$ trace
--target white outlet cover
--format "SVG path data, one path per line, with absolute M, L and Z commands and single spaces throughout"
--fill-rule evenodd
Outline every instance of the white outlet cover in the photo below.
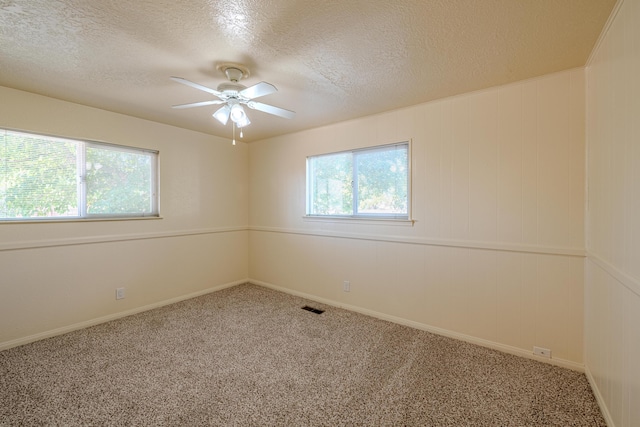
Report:
M 551 359 L 551 350 L 549 349 L 544 348 L 540 347 L 535 347 L 534 345 L 533 352 L 534 354 L 543 357 Z

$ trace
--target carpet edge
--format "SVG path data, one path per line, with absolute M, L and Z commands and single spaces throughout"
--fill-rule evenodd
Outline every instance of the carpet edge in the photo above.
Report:
M 342 303 L 329 299 L 320 297 L 262 281 L 249 278 L 246 282 L 256 285 L 314 301 L 331 306 L 355 312 L 361 314 L 420 330 L 478 345 L 506 353 L 545 363 L 583 373 L 585 372 L 585 368 L 584 364 L 564 359 L 558 358 L 547 359 L 536 356 L 533 353 L 523 349 L 468 335 L 444 329 L 399 317 L 352 305 Z
M 127 310 L 112 314 L 95 318 L 42 332 L 11 340 L 0 343 L 0 351 L 5 350 L 45 339 L 108 322 L 114 320 L 165 306 L 204 295 L 243 284 L 249 282 L 249 278 L 214 286 L 206 289 L 194 292 Z

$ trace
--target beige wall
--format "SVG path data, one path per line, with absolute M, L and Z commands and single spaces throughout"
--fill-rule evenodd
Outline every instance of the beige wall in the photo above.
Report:
M 250 144 L 233 147 L 224 139 L 1 87 L 0 127 L 156 149 L 161 152 L 161 220 L 0 224 L 0 349 L 241 282 L 248 277 L 261 284 L 526 356 L 534 345 L 552 349 L 555 363 L 578 369 L 583 365 L 611 426 L 640 426 L 640 261 L 640 101 L 639 0 L 623 0 L 585 70 L 578 69 Z M 304 220 L 305 156 L 410 139 L 412 143 L 414 225 Z M 585 259 L 585 129 L 588 146 L 588 192 Z M 115 288 L 125 286 L 127 298 L 115 301 Z M 342 280 L 351 281 L 351 293 L 342 293 Z
M 611 426 L 640 426 L 640 261 L 640 126 L 639 40 L 640 0 L 623 0 L 585 70 L 578 69 L 250 144 L 232 147 L 228 140 L 0 87 L 0 127 L 97 140 L 161 150 L 161 220 L 0 224 L 0 349 L 244 281 L 248 277 L 258 283 L 526 356 L 534 345 L 552 349 L 555 362 L 578 370 L 583 364 Z M 412 140 L 414 226 L 304 220 L 305 158 L 309 155 L 406 140 Z M 585 263 L 585 129 L 588 149 L 587 173 L 588 191 Z M 127 288 L 127 298 L 115 301 L 115 287 Z M 351 293 L 342 293 L 342 280 L 351 281 Z
M 619 427 L 640 425 L 640 93 L 640 0 L 625 0 L 618 4 L 619 8 L 591 58 L 587 69 L 588 97 L 588 174 L 587 249 L 585 300 L 585 367 L 597 395 L 605 407 L 610 423 Z
M 529 356 L 534 345 L 552 349 L 554 361 L 577 369 L 582 365 L 584 242 L 585 87 L 584 70 L 578 69 L 540 78 L 254 143 L 249 146 L 250 200 L 250 278 L 258 282 L 372 314 Z M 305 220 L 305 159 L 308 155 L 412 139 L 413 209 L 414 226 L 373 224 L 368 222 L 322 222 Z M 342 280 L 351 281 L 351 293 L 342 292 Z
M 161 214 L 164 219 L 121 221 L 0 224 L 0 349 L 185 297 L 245 280 L 248 274 L 247 254 L 248 250 L 248 151 L 245 145 L 232 146 L 228 140 L 10 89 L 0 87 L 0 127 L 155 149 L 160 151 Z M 126 287 L 126 299 L 115 301 L 116 287 Z

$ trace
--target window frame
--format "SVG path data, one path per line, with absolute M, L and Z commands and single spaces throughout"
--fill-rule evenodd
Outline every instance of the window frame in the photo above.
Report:
M 160 154 L 159 150 L 129 146 L 89 139 L 68 137 L 37 132 L 6 128 L 2 127 L 0 131 L 21 134 L 31 137 L 62 141 L 77 144 L 76 166 L 77 182 L 76 191 L 78 207 L 78 214 L 70 216 L 51 216 L 0 218 L 0 224 L 15 223 L 65 222 L 108 221 L 155 219 L 160 219 L 160 177 L 159 170 Z M 117 214 L 93 214 L 87 213 L 86 199 L 87 193 L 86 172 L 86 149 L 91 147 L 113 149 L 122 152 L 127 152 L 139 154 L 152 154 L 151 169 L 151 213 L 135 214 L 131 213 Z
M 409 139 L 399 142 L 377 145 L 311 155 L 306 157 L 305 213 L 304 220 L 347 220 L 351 222 L 356 222 L 362 220 L 366 222 L 373 221 L 377 221 L 387 223 L 395 222 L 413 224 L 412 213 L 412 140 Z M 393 214 L 357 213 L 359 196 L 357 189 L 358 181 L 358 176 L 357 163 L 355 159 L 358 153 L 378 151 L 384 151 L 392 147 L 406 146 L 407 154 L 407 214 Z M 351 162 L 352 166 L 352 213 L 343 215 L 337 214 L 328 215 L 322 214 L 312 213 L 313 199 L 313 192 L 311 191 L 314 180 L 311 164 L 312 159 L 326 156 L 344 154 L 347 153 L 353 154 Z

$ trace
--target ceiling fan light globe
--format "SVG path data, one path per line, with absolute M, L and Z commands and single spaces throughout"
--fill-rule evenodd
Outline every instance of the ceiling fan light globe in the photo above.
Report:
M 236 122 L 236 124 L 238 128 L 242 128 L 247 126 L 251 123 L 247 115 L 245 114 L 243 118 L 240 120 Z
M 229 118 L 231 110 L 229 106 L 225 105 L 219 109 L 211 115 L 223 125 L 227 125 L 226 124 Z
M 236 103 L 232 106 L 230 112 L 232 121 L 233 120 L 237 124 L 245 118 L 246 118 L 246 115 L 241 105 Z

